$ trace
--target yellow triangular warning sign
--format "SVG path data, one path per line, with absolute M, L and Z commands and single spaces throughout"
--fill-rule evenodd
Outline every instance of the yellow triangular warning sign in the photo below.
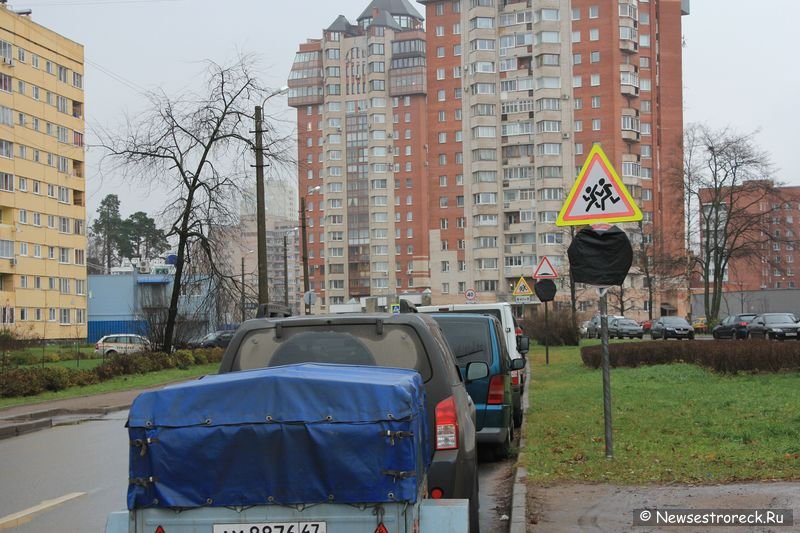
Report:
M 531 296 L 534 294 L 530 287 L 525 280 L 523 276 L 521 276 L 518 281 L 516 285 L 512 294 L 514 296 Z
M 642 220 L 643 216 L 607 157 L 599 145 L 595 144 L 589 153 L 573 187 L 566 200 L 557 218 L 556 226 L 578 225 L 605 222 L 626 222 Z

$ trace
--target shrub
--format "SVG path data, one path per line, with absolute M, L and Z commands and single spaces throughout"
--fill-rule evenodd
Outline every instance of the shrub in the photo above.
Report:
M 634 367 L 644 365 L 666 364 L 682 362 L 696 364 L 719 373 L 758 372 L 777 372 L 786 370 L 795 371 L 800 370 L 800 342 L 750 341 L 743 342 L 724 340 L 696 341 L 659 341 L 620 343 L 609 344 L 609 356 L 611 367 Z M 597 369 L 601 364 L 602 345 L 581 347 L 581 357 L 584 365 Z
M 6 397 L 29 396 L 39 394 L 45 390 L 43 376 L 41 369 L 35 368 L 13 368 L 0 373 L 0 396 Z
M 49 391 L 59 391 L 67 388 L 73 384 L 72 373 L 69 369 L 62 367 L 47 367 L 39 369 L 44 390 Z
M 178 368 L 182 369 L 186 369 L 195 364 L 196 364 L 196 358 L 194 354 L 189 350 L 181 349 L 183 350 L 177 350 L 173 355 L 176 361 Z
M 570 310 L 549 310 L 547 320 L 545 323 L 544 311 L 542 310 L 532 319 L 524 319 L 520 321 L 520 325 L 526 335 L 543 346 L 547 340 L 548 345 L 553 346 L 565 345 L 576 346 L 579 344 L 580 337 L 578 329 L 572 322 L 572 315 Z

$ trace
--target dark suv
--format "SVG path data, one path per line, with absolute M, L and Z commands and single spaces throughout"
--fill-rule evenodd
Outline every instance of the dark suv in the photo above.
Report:
M 437 323 L 428 315 L 409 313 L 395 315 L 370 313 L 343 315 L 316 315 L 250 320 L 242 324 L 226 350 L 219 372 L 223 373 L 306 362 L 370 365 L 413 369 L 419 371 L 425 386 L 427 415 L 431 438 L 432 460 L 428 473 L 428 492 L 432 498 L 465 498 L 470 500 L 470 531 L 478 531 L 478 485 L 475 406 L 469 396 L 454 356 Z M 487 365 L 475 362 L 467 365 L 465 373 L 467 382 L 485 379 L 488 374 Z
M 468 365 L 479 363 L 487 367 L 487 377 L 467 382 L 467 390 L 476 407 L 476 419 L 477 441 L 480 446 L 490 446 L 496 458 L 505 459 L 509 455 L 514 433 L 514 425 L 512 416 L 513 398 L 514 393 L 511 386 L 511 371 L 524 369 L 525 358 L 511 359 L 506 346 L 501 324 L 498 319 L 491 315 L 481 315 L 461 313 L 434 313 L 430 314 L 440 325 L 452 349 L 462 373 L 466 375 Z

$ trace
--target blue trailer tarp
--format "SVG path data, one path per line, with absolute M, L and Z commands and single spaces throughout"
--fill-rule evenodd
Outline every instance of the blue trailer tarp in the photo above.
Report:
M 128 423 L 131 445 L 128 508 L 157 507 L 240 506 L 274 504 L 412 502 L 416 501 L 431 457 L 422 380 L 418 373 L 412 370 L 349 365 L 303 364 L 211 376 L 138 396 L 131 407 Z

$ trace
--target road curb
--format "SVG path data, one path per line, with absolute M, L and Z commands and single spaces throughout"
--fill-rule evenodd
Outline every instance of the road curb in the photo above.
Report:
M 511 517 L 509 527 L 509 533 L 526 533 L 527 529 L 527 485 L 525 481 L 527 473 L 526 469 L 522 467 L 517 467 L 512 492 Z M 519 443 L 519 451 L 523 450 L 525 445 L 525 434 L 524 430 L 527 412 L 529 407 L 529 399 L 528 394 L 530 386 L 532 382 L 530 365 L 526 363 L 526 378 L 525 393 L 522 398 L 523 422 Z
M 40 410 L 0 419 L 0 440 L 64 424 L 58 422 L 57 417 L 74 416 L 84 416 L 89 419 L 94 415 L 104 415 L 130 408 L 130 402 L 118 405 L 106 406 L 98 408 L 81 408 L 69 409 L 65 408 Z M 70 423 L 79 423 L 83 420 L 77 420 Z

